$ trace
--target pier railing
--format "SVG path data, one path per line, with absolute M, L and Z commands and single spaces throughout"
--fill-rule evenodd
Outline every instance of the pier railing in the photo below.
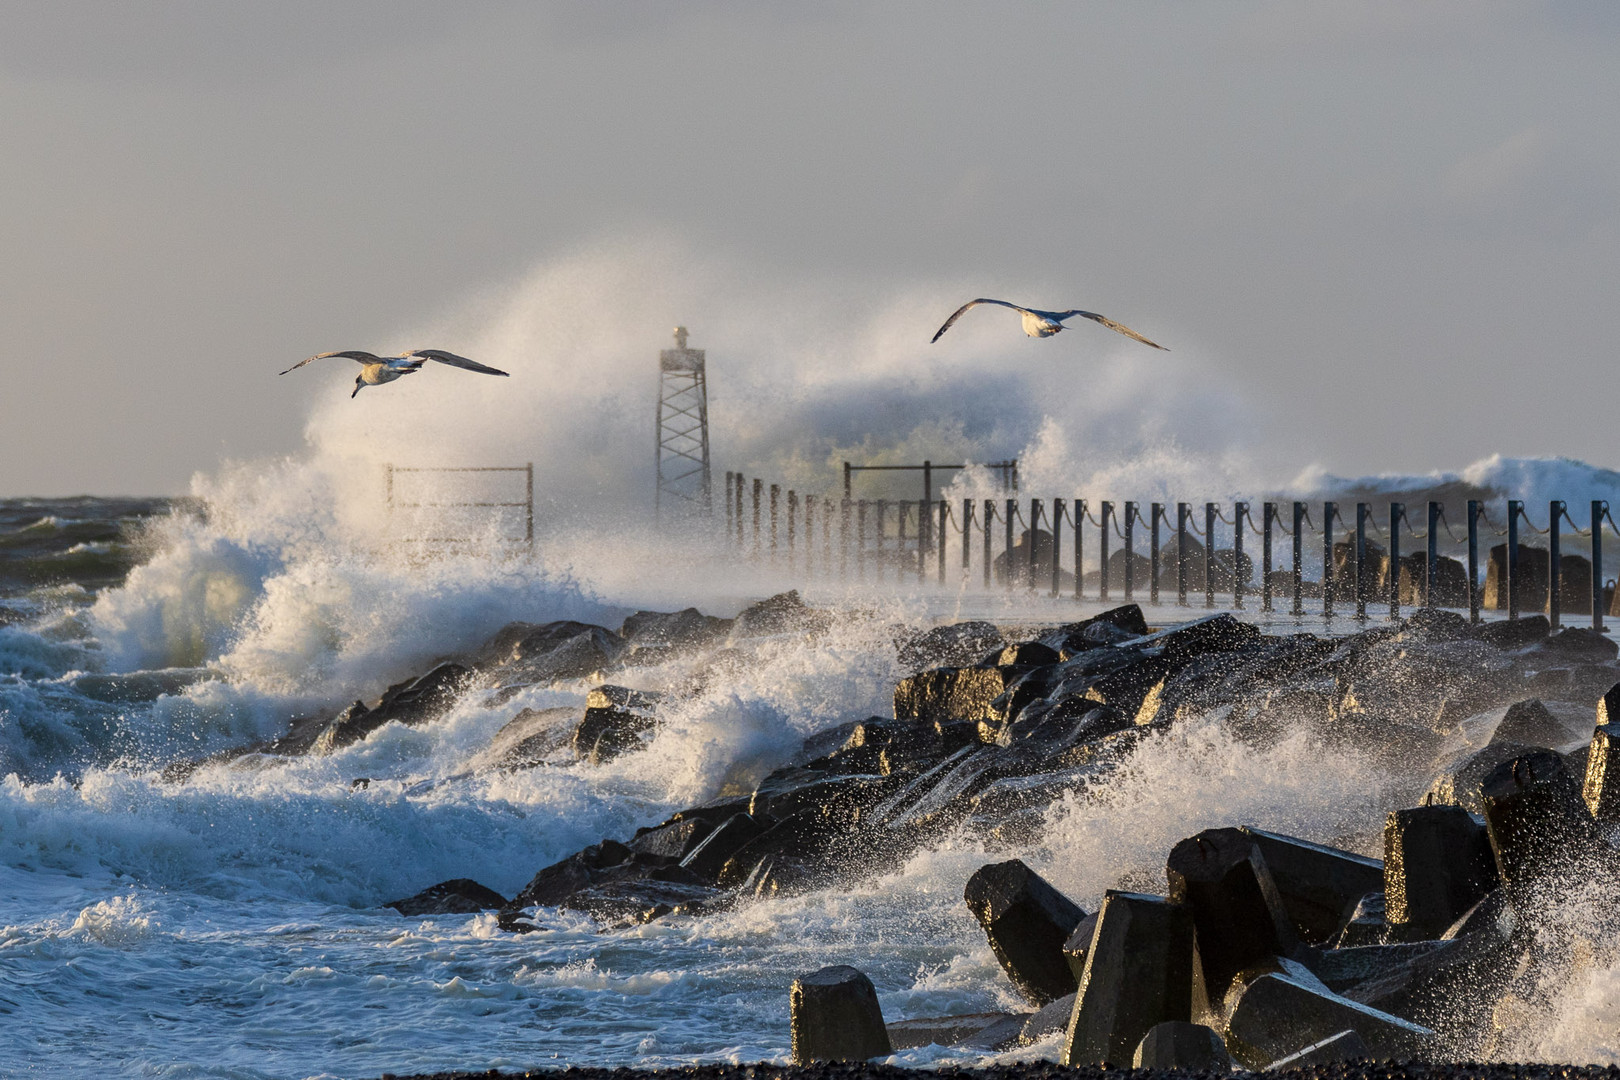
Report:
M 1347 614 L 1365 620 L 1376 607 L 1397 618 L 1404 606 L 1464 609 L 1475 623 L 1490 609 L 1517 620 L 1525 612 L 1544 612 L 1555 629 L 1566 615 L 1590 615 L 1592 629 L 1602 632 L 1614 602 L 1614 581 L 1603 574 L 1604 529 L 1620 538 L 1607 501 L 1591 500 L 1582 526 L 1561 499 L 1547 503 L 1546 526 L 1536 526 L 1523 500 L 1509 500 L 1499 507 L 1471 499 L 1454 525 L 1443 502 L 1429 501 L 1416 522 L 1404 502 L 1135 502 L 1074 498 L 895 500 L 803 493 L 739 473 L 726 473 L 726 545 L 733 552 L 799 578 L 1028 592 L 1085 599 L 1163 602 L 1216 608 L 1218 593 L 1239 610 L 1254 602 L 1264 612 Z M 1532 534 L 1546 537 L 1545 547 L 1522 542 Z M 1259 543 L 1259 567 L 1251 551 Z

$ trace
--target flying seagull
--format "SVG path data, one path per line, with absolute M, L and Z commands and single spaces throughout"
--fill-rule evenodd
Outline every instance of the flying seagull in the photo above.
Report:
M 394 357 L 380 357 L 367 351 L 353 350 L 322 353 L 306 359 L 280 373 L 284 375 L 315 360 L 334 357 L 350 358 L 362 364 L 361 372 L 357 377 L 351 399 L 366 385 L 381 385 L 420 370 L 428 359 L 470 371 L 507 377 L 508 373 L 443 350 L 431 349 L 419 349 Z
M 1024 332 L 1031 337 L 1048 337 L 1068 328 L 1063 325 L 1063 320 L 1078 316 L 1094 321 L 1113 330 L 1157 349 L 1168 350 L 1129 328 L 1096 313 L 1079 310 L 1056 312 L 1031 309 L 996 299 L 978 298 L 965 304 L 951 315 L 931 339 L 931 343 L 936 341 L 968 310 L 980 304 L 993 304 L 1013 309 L 1021 313 Z

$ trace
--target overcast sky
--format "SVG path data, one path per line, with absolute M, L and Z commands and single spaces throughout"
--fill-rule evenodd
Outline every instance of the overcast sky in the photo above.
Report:
M 920 4 L 302 2 L 54 3 L 0 5 L 0 308 L 6 329 L 0 414 L 0 494 L 175 493 L 223 459 L 300 452 L 315 399 L 344 391 L 354 371 L 274 373 L 317 350 L 386 347 L 557 259 L 650 234 L 723 263 L 759 297 L 849 296 L 874 287 L 926 298 L 913 328 L 920 364 L 936 324 L 973 294 L 1101 311 L 1169 344 L 1253 412 L 1273 452 L 1344 474 L 1459 467 L 1488 454 L 1562 454 L 1617 465 L 1615 352 L 1620 336 L 1620 6 L 1611 2 Z M 1072 332 L 1012 354 L 1084 364 L 1100 339 Z M 682 321 L 738 319 L 716 292 Z M 647 363 L 668 335 L 668 316 L 647 315 Z M 636 416 L 626 429 L 643 440 L 651 418 Z

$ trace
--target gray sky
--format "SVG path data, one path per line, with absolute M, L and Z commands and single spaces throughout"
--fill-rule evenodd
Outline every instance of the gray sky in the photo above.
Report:
M 6 324 L 0 494 L 173 493 L 221 460 L 300 451 L 315 401 L 345 392 L 354 371 L 274 373 L 317 350 L 459 343 L 401 339 L 414 328 L 446 324 L 552 261 L 651 235 L 723 264 L 771 322 L 771 300 L 811 303 L 822 325 L 860 317 L 872 291 L 906 297 L 915 322 L 891 328 L 924 365 L 960 345 L 925 341 L 960 301 L 978 295 L 1100 310 L 1166 343 L 1265 430 L 1258 452 L 1343 473 L 1459 467 L 1487 454 L 1565 454 L 1615 465 L 1613 351 L 1620 335 L 1620 4 L 1582 3 L 717 4 L 83 3 L 0 5 L 0 309 Z M 1046 342 L 1006 341 L 1008 362 L 1088 362 L 1101 339 L 1074 333 Z M 695 297 L 687 287 L 678 317 L 695 327 L 744 322 L 722 289 Z M 669 313 L 638 301 L 621 314 L 649 358 L 668 336 Z M 650 415 L 625 420 L 626 437 L 645 441 Z M 441 368 L 436 388 L 475 377 Z

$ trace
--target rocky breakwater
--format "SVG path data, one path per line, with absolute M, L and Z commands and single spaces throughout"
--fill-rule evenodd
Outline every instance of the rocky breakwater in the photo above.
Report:
M 1343 637 L 1268 634 L 1225 613 L 1157 629 L 1131 604 L 1083 621 L 1010 635 L 984 622 L 892 634 L 897 681 L 891 714 L 844 722 L 807 738 L 797 754 L 753 783 L 540 868 L 510 900 L 462 878 L 394 903 L 406 914 L 498 909 L 501 927 L 523 933 L 559 907 L 590 912 L 606 931 L 663 917 L 694 916 L 763 897 L 830 888 L 892 870 L 920 848 L 956 841 L 1002 854 L 967 882 L 963 919 L 976 919 L 1027 1012 L 898 1019 L 881 1029 L 893 1050 L 935 1043 L 994 1051 L 1051 1039 L 1066 1063 L 1260 1067 L 1356 1057 L 1465 1059 L 1511 1052 L 1513 1035 L 1536 1021 L 1558 981 L 1580 965 L 1613 961 L 1620 783 L 1611 765 L 1620 728 L 1620 671 L 1613 642 L 1584 629 L 1552 633 L 1541 616 L 1474 627 L 1452 612 L 1428 610 Z M 495 708 L 534 685 L 588 685 L 584 708 L 519 710 L 484 750 L 479 767 L 518 769 L 561 763 L 581 767 L 640 752 L 658 730 L 661 709 L 749 662 L 751 643 L 771 636 L 812 650 L 832 619 L 784 593 L 723 621 L 694 611 L 635 614 L 617 630 L 577 623 L 511 624 L 469 656 L 447 658 L 368 704 L 293 722 L 285 736 L 245 752 L 263 757 L 330 752 L 394 724 L 429 724 L 468 694 Z M 1021 861 L 1065 858 L 1042 842 L 1055 803 L 1085 809 L 1126 764 L 1156 752 L 1160 735 L 1192 723 L 1213 724 L 1257 749 L 1303 735 L 1318 754 L 1356 754 L 1396 779 L 1384 831 L 1323 846 L 1244 821 L 1190 835 L 1163 853 L 1163 890 L 1147 892 L 1137 868 L 1122 868 L 1115 887 L 1082 907 Z M 797 1015 L 821 1002 L 852 1015 L 877 1006 L 863 978 L 842 969 L 806 974 L 793 1001 L 807 1057 L 860 1058 L 883 1044 L 871 1024 Z M 865 1031 L 858 1047 L 827 1036 L 845 1029 Z

